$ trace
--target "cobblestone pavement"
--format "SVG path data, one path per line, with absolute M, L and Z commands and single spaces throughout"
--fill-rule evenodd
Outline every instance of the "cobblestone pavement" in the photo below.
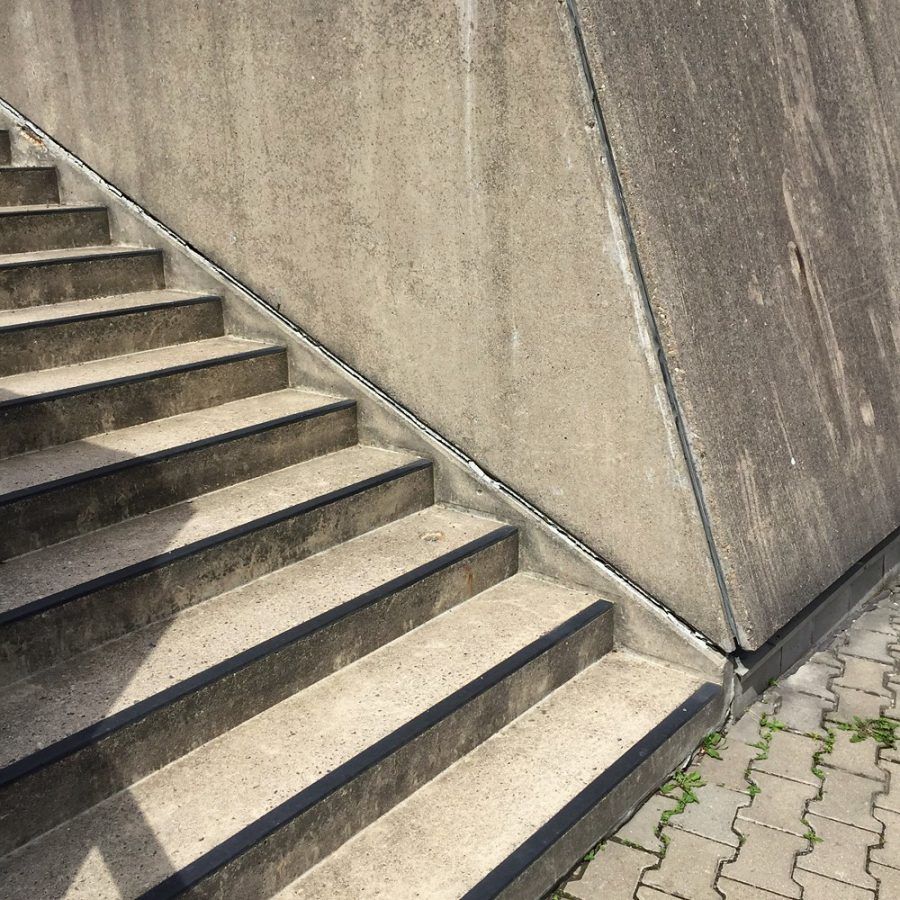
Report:
M 775 685 L 723 735 L 711 735 L 695 761 L 650 798 L 617 833 L 586 857 L 552 898 L 583 900 L 778 900 L 900 900 L 900 720 L 900 628 L 900 579 L 870 602 L 848 629 L 837 636 L 829 649 L 817 653 L 793 674 Z

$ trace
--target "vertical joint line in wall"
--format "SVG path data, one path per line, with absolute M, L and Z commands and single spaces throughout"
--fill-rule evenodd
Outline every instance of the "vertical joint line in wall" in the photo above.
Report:
M 724 616 L 739 647 L 739 634 L 720 558 L 715 545 L 708 511 L 694 457 L 691 449 L 681 408 L 663 348 L 659 327 L 650 299 L 635 236 L 622 185 L 592 72 L 575 0 L 564 0 L 577 48 L 583 76 L 587 85 L 602 151 L 608 166 L 615 199 L 624 228 L 630 257 L 642 303 L 646 314 L 651 337 L 684 457 L 720 594 Z

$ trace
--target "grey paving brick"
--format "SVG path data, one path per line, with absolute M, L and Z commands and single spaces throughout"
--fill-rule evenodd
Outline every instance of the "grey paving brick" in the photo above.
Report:
M 835 739 L 832 751 L 821 758 L 824 769 L 835 768 L 873 779 L 883 783 L 887 776 L 886 770 L 877 764 L 879 746 L 874 740 L 867 740 L 855 743 L 851 741 L 851 733 L 839 730 L 834 730 Z
M 880 838 L 878 834 L 818 816 L 811 815 L 807 818 L 822 842 L 813 843 L 810 853 L 797 857 L 797 868 L 870 890 L 876 888 L 876 883 L 866 870 L 867 856 L 870 847 L 878 844 Z
M 852 625 L 853 630 L 862 629 L 892 635 L 896 633 L 896 629 L 892 623 L 891 618 L 896 615 L 896 611 L 890 603 L 882 603 L 876 598 L 877 605 L 862 614 Z M 888 596 L 882 596 L 880 600 L 887 600 Z
M 811 662 L 805 664 L 792 675 L 783 681 L 782 686 L 794 690 L 828 699 L 834 700 L 834 696 L 829 687 L 829 680 L 835 676 L 837 666 Z
M 880 762 L 888 776 L 887 790 L 883 793 L 876 795 L 875 802 L 876 807 L 900 813 L 900 764 L 884 759 Z M 874 742 L 866 741 L 867 745 Z
M 805 900 L 875 900 L 876 896 L 874 892 L 803 870 L 797 869 L 794 874 L 794 880 L 800 883 L 804 890 L 803 896 Z M 884 900 L 888 900 L 889 895 L 885 895 Z
M 845 660 L 844 672 L 832 683 L 836 686 L 842 686 L 890 697 L 890 693 L 885 686 L 885 677 L 894 671 L 892 666 L 859 657 L 848 656 Z
M 641 884 L 695 900 L 721 900 L 713 885 L 719 863 L 735 853 L 732 847 L 685 832 L 675 832 L 669 828 L 670 841 L 666 854 L 659 869 L 645 870 Z
M 828 769 L 822 788 L 822 798 L 809 804 L 809 814 L 820 816 L 880 834 L 883 825 L 872 815 L 874 797 L 876 793 L 882 790 L 882 783 L 851 773 L 835 769 Z
M 832 701 L 819 696 L 803 693 L 785 685 L 780 688 L 781 704 L 776 713 L 777 719 L 791 729 L 803 733 L 821 731 L 824 717 L 826 712 L 830 712 L 834 706 Z
M 889 651 L 889 647 L 896 642 L 896 636 L 889 634 L 885 634 L 854 627 L 848 631 L 846 644 L 838 650 L 839 657 L 845 657 L 849 655 L 862 657 L 892 665 L 894 661 L 893 657 Z
M 650 852 L 659 853 L 663 848 L 662 842 L 655 834 L 662 812 L 674 808 L 676 804 L 675 799 L 654 793 L 634 815 L 630 820 L 620 827 L 613 837 L 619 840 L 634 844 Z
M 807 664 L 823 665 L 836 670 L 842 669 L 842 663 L 837 657 L 836 651 L 832 648 L 820 651 L 812 655 Z
M 880 900 L 894 900 L 894 898 L 900 898 L 900 870 L 875 863 L 870 863 L 869 871 L 879 882 L 879 896 Z
M 737 810 L 751 801 L 748 794 L 715 785 L 707 785 L 695 791 L 699 802 L 687 806 L 683 813 L 671 819 L 669 824 L 674 828 L 736 847 L 739 843 L 739 838 L 732 828 Z
M 726 734 L 726 739 L 730 743 L 740 742 L 746 744 L 752 744 L 759 740 L 759 733 L 762 714 L 767 714 L 761 703 L 756 703 L 747 710 L 736 722 L 731 725 Z M 770 702 L 769 706 L 774 710 L 774 704 Z
M 598 852 L 595 857 L 585 868 L 580 879 L 568 882 L 564 889 L 567 893 L 582 900 L 632 900 L 643 870 L 659 862 L 657 856 L 613 842 L 606 842 Z
M 783 900 L 783 895 L 777 894 L 735 881 L 725 878 L 720 878 L 717 883 L 717 887 L 727 900 Z
M 876 809 L 874 814 L 884 825 L 884 841 L 883 846 L 872 850 L 869 861 L 894 868 L 900 869 L 900 814 L 884 809 Z
M 828 718 L 832 718 L 838 721 L 851 722 L 854 717 L 869 718 L 876 718 L 881 715 L 883 707 L 889 706 L 890 701 L 883 697 L 849 688 L 835 686 L 835 690 L 838 700 L 837 706 L 833 713 L 828 713 Z
M 639 900 L 681 900 L 674 895 L 645 886 L 640 886 L 635 896 Z
M 733 790 L 747 792 L 749 788 L 745 774 L 751 762 L 759 752 L 747 744 L 729 739 L 728 744 L 725 749 L 721 751 L 722 760 L 716 760 L 707 756 L 703 757 L 693 770 L 698 771 L 706 782 L 711 785 L 720 785 Z
M 721 868 L 721 876 L 791 898 L 800 898 L 802 889 L 791 878 L 795 856 L 807 846 L 807 841 L 797 836 L 743 820 L 737 818 L 735 826 L 745 839 L 735 860 L 727 863 Z
M 761 773 L 755 773 L 755 780 L 762 791 L 753 797 L 751 806 L 738 810 L 738 818 L 801 836 L 807 831 L 807 826 L 801 822 L 807 803 L 817 795 L 818 789 L 817 785 L 798 782 Z
M 778 731 L 773 734 L 767 759 L 751 762 L 752 770 L 792 779 L 818 786 L 818 780 L 811 771 L 813 756 L 820 747 L 820 742 L 807 737 L 784 731 Z

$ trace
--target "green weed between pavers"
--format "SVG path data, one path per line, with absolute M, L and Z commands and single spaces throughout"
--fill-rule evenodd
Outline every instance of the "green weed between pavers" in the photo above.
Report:
M 727 743 L 724 735 L 719 732 L 712 732 L 704 738 L 701 746 L 704 753 L 711 758 L 718 760 L 722 760 L 721 751 L 727 747 Z
M 785 724 L 781 722 L 774 717 L 764 713 L 761 717 L 760 722 L 760 732 L 761 740 L 751 745 L 754 748 L 758 750 L 756 761 L 764 760 L 768 758 L 771 741 L 774 733 L 785 729 Z
M 897 730 L 900 726 L 900 722 L 883 716 L 867 719 L 855 716 L 851 723 L 841 722 L 834 723 L 838 729 L 852 733 L 850 739 L 851 743 L 858 743 L 872 738 L 883 748 L 892 749 L 896 746 L 897 736 Z

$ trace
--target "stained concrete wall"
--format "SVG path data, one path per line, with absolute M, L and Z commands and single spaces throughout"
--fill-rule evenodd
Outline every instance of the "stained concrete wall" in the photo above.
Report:
M 723 647 L 730 642 L 708 552 L 635 282 L 564 4 L 543 1 L 451 4 L 204 1 L 189 4 L 140 0 L 6 0 L 0 12 L 0 95 L 195 246 L 280 308 L 285 314 Z
M 579 0 L 583 30 L 646 277 L 708 502 L 711 525 L 744 643 L 754 647 L 900 524 L 900 171 L 900 10 L 895 0 L 790 0 L 714 2 Z

